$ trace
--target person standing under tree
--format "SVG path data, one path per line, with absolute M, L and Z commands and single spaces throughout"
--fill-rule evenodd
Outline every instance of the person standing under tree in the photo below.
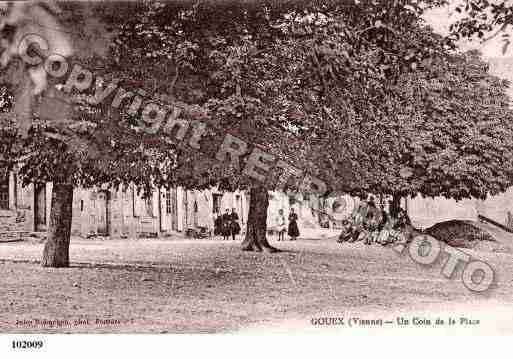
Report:
M 222 235 L 223 227 L 223 216 L 219 214 L 218 213 L 214 222 L 214 234 L 215 236 Z
M 300 233 L 299 232 L 298 223 L 297 225 L 298 216 L 295 212 L 293 208 L 290 208 L 290 213 L 288 218 L 289 222 L 288 231 L 288 235 L 290 238 L 290 240 L 296 240 Z
M 284 240 L 284 237 L 287 230 L 283 209 L 280 209 L 277 216 L 276 220 L 278 235 L 278 241 Z
M 231 234 L 231 214 L 229 213 L 229 209 L 226 209 L 226 211 L 222 216 L 222 228 L 221 233 L 223 237 L 223 240 L 229 240 L 229 238 Z
M 235 240 L 237 234 L 238 235 L 239 234 L 241 229 L 239 224 L 238 222 L 239 218 L 237 212 L 236 214 L 235 208 L 232 208 L 232 211 L 230 215 L 229 214 L 230 226 L 230 231 L 232 236 L 232 240 Z

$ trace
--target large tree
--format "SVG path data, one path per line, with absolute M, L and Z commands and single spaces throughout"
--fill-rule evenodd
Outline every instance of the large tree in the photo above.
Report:
M 344 170 L 352 172 L 350 177 L 337 190 L 354 194 L 371 193 L 391 195 L 397 204 L 399 197 L 422 195 L 431 197 L 442 196 L 458 200 L 471 197 L 481 199 L 503 192 L 513 185 L 513 163 L 509 160 L 513 154 L 513 126 L 510 121 L 512 114 L 506 94 L 508 82 L 488 74 L 488 65 L 480 59 L 479 54 L 472 53 L 454 54 L 445 59 L 441 59 L 404 76 L 394 85 L 389 86 L 389 93 L 380 101 L 383 105 L 373 121 L 363 121 L 356 118 L 349 127 L 339 129 L 339 136 L 346 138 L 346 142 L 337 142 L 336 138 L 327 139 L 319 158 L 334 175 Z M 338 153 L 345 153 L 342 160 L 351 162 L 351 168 L 336 163 Z
M 250 250 L 272 249 L 265 238 L 265 229 L 268 201 L 267 191 L 277 187 L 276 176 L 256 183 L 241 171 L 254 147 L 258 147 L 315 176 L 322 175 L 337 189 L 346 181 L 343 176 L 333 176 L 316 163 L 320 145 L 331 131 L 343 128 L 353 116 L 370 123 L 375 120 L 368 109 L 369 99 L 384 95 L 387 90 L 383 80 L 396 81 L 397 73 L 415 71 L 414 63 L 432 56 L 432 52 L 442 51 L 444 46 L 421 34 L 419 22 L 423 9 L 413 1 L 327 1 L 231 2 L 174 3 L 154 3 L 142 8 L 138 15 L 122 23 L 117 57 L 123 62 L 123 69 L 134 69 L 130 76 L 154 91 L 168 92 L 175 100 L 200 106 L 207 124 L 222 136 L 204 136 L 203 141 L 207 154 L 214 155 L 226 131 L 251 145 L 239 159 L 239 169 L 200 161 L 195 154 L 184 149 L 178 160 L 178 170 L 169 176 L 176 183 L 196 188 L 206 184 L 222 183 L 227 188 L 249 189 L 251 199 L 247 234 L 242 248 Z M 163 64 L 173 69 L 171 75 L 144 79 L 148 67 L 154 74 Z M 146 62 L 145 72 L 136 66 L 143 57 Z M 338 149 L 328 157 L 345 154 Z M 192 164 L 191 158 L 204 165 Z
M 50 84 L 41 96 L 33 96 L 34 83 L 21 59 L 14 59 L 2 79 L 8 85 L 3 93 L 10 93 L 11 97 L 3 95 L 2 108 L 10 111 L 2 115 L 2 164 L 5 169 L 16 169 L 23 184 L 52 182 L 53 186 L 48 234 L 41 262 L 43 266 L 68 267 L 73 194 L 73 189 L 78 186 L 88 188 L 95 186 L 115 187 L 134 185 L 145 194 L 149 194 L 155 182 L 163 182 L 159 176 L 170 171 L 165 168 L 173 165 L 174 153 L 173 147 L 160 148 L 146 136 L 132 126 L 129 113 L 116 111 L 103 103 L 94 101 L 98 85 L 89 93 L 81 94 L 59 91 L 58 80 L 48 77 Z M 110 80 L 103 64 L 109 54 L 109 43 L 104 42 L 106 35 L 102 23 L 95 20 L 94 13 L 95 7 L 80 3 L 66 5 L 60 19 L 62 24 L 69 26 L 73 35 L 70 41 L 75 49 L 75 58 L 68 59 L 69 69 L 75 62 L 98 73 L 96 79 L 105 74 L 104 80 Z M 51 44 L 53 39 L 46 40 Z
M 408 83 L 408 73 L 417 74 L 420 62 L 446 55 L 451 42 L 435 38 L 421 22 L 424 7 L 412 0 L 388 1 L 303 1 L 206 2 L 152 2 L 130 3 L 63 3 L 64 13 L 62 21 L 77 34 L 74 38 L 78 62 L 104 79 L 88 91 L 71 91 L 69 95 L 78 106 L 85 95 L 86 105 L 79 107 L 72 120 L 58 126 L 43 120 L 41 134 L 30 139 L 35 145 L 51 146 L 39 162 L 39 155 L 27 159 L 26 181 L 43 180 L 61 181 L 66 188 L 62 193 L 63 202 L 69 201 L 70 184 L 89 186 L 105 183 L 119 184 L 133 182 L 145 187 L 183 185 L 188 188 L 207 188 L 217 184 L 223 189 L 248 189 L 250 194 L 249 222 L 243 249 L 273 251 L 265 236 L 268 199 L 268 191 L 277 187 L 284 175 L 266 176 L 258 181 L 243 171 L 255 147 L 273 155 L 273 163 L 281 160 L 322 179 L 335 191 L 361 191 L 375 187 L 380 175 L 387 175 L 386 170 L 369 179 L 370 168 L 355 187 L 352 174 L 362 172 L 361 159 L 374 156 L 364 129 L 382 126 L 385 119 L 387 137 L 380 138 L 380 145 L 387 149 L 385 138 L 392 140 L 398 136 L 410 136 L 405 131 L 392 132 L 394 117 L 387 118 L 401 103 L 412 99 L 401 94 L 402 83 Z M 199 120 L 209 128 L 201 138 L 199 149 L 179 141 L 166 130 L 166 121 L 155 124 L 140 123 L 140 111 L 131 111 L 126 102 L 117 111 L 102 104 L 86 100 L 98 89 L 103 90 L 114 78 L 119 86 L 131 91 L 144 90 L 143 101 L 152 103 L 157 98 L 166 109 L 182 108 L 181 118 L 193 123 Z M 237 161 L 213 161 L 228 132 L 249 145 Z M 63 234 L 60 249 L 69 247 L 69 231 L 54 231 Z M 69 134 L 50 141 L 36 139 L 56 132 Z M 297 183 L 287 183 L 291 189 L 297 189 Z M 164 167 L 157 165 L 165 160 L 170 164 Z M 106 152 L 116 154 L 101 159 Z M 64 213 L 67 207 L 63 205 L 58 213 Z M 53 246 L 47 251 L 57 253 Z M 55 171 L 57 165 L 64 167 Z

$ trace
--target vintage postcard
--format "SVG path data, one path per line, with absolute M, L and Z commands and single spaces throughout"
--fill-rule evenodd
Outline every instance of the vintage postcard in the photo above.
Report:
M 513 114 L 512 103 L 513 57 L 510 36 L 513 25 L 512 1 L 459 0 L 250 0 L 139 1 L 0 1 L 0 334 L 9 335 L 8 352 L 43 351 L 49 334 L 229 334 L 259 336 L 263 334 L 380 335 L 513 335 Z

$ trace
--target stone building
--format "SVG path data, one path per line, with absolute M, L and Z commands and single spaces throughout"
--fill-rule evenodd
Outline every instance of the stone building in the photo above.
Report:
M 177 232 L 183 232 L 190 228 L 204 227 L 213 232 L 215 217 L 234 207 L 239 216 L 243 231 L 248 219 L 249 197 L 245 191 L 222 192 L 214 188 L 202 191 L 189 190 L 179 187 L 170 190 L 156 189 L 150 198 L 144 198 L 133 188 L 115 190 L 104 188 L 87 189 L 75 188 L 73 197 L 72 234 L 80 237 L 101 236 L 109 236 L 115 238 L 132 238 L 140 236 L 163 236 Z M 50 218 L 52 183 L 22 186 L 15 173 L 12 172 L 0 182 L 0 232 L 12 231 L 25 232 L 42 232 L 46 231 Z M 298 194 L 288 194 L 280 192 L 272 192 L 270 196 L 268 225 L 272 226 L 280 208 L 287 215 L 291 207 L 295 209 L 299 216 L 300 225 L 309 228 L 319 227 L 318 205 L 311 205 L 319 200 L 312 201 L 310 197 Z
M 32 184 L 25 187 L 21 186 L 17 177 L 12 171 L 5 176 L 0 177 L 0 232 L 11 231 L 45 231 L 49 222 L 50 203 L 47 199 L 51 193 L 51 187 L 43 184 Z
M 247 221 L 247 200 L 244 192 L 223 193 L 214 189 L 206 191 L 190 191 L 179 187 L 169 190 L 157 188 L 149 198 L 144 198 L 133 188 L 115 190 L 104 188 L 85 189 L 75 188 L 73 197 L 72 230 L 73 235 L 85 237 L 96 236 L 106 236 L 126 238 L 132 238 L 140 236 L 163 236 L 177 232 L 182 232 L 187 229 L 201 226 L 213 229 L 214 218 L 227 209 L 236 208 L 243 226 Z M 0 232 L 42 232 L 46 231 L 50 218 L 52 183 L 22 185 L 14 172 L 10 172 L 6 177 L 0 179 Z
M 72 222 L 72 234 L 83 237 L 98 236 L 109 236 L 115 238 L 133 238 L 141 236 L 163 236 L 193 228 L 204 227 L 213 232 L 215 217 L 234 207 L 239 216 L 241 226 L 244 232 L 246 226 L 249 206 L 249 195 L 244 191 L 224 193 L 214 188 L 203 191 L 188 190 L 178 187 L 170 190 L 162 189 L 155 190 L 150 198 L 142 198 L 134 188 L 114 191 L 105 188 L 87 189 L 76 188 L 74 192 Z M 0 232 L 42 232 L 46 231 L 50 218 L 52 183 L 23 186 L 13 171 L 0 179 Z M 438 222 L 452 219 L 477 220 L 481 215 L 507 227 L 513 227 L 513 188 L 505 193 L 482 201 L 474 199 L 457 201 L 440 198 L 431 199 L 417 198 L 404 200 L 402 206 L 406 208 L 415 226 L 422 228 L 426 228 Z M 341 219 L 348 216 L 356 205 L 357 200 L 349 196 L 341 196 L 322 200 L 314 196 L 277 192 L 271 192 L 268 213 L 268 227 L 274 226 L 279 209 L 283 209 L 286 217 L 292 207 L 299 216 L 299 228 L 319 228 L 327 224 L 333 228 L 336 223 L 325 223 L 326 217 L 321 213 L 329 213 L 333 218 Z
M 128 238 L 132 238 L 140 236 L 164 236 L 179 232 L 183 232 L 190 228 L 205 227 L 213 231 L 214 219 L 218 213 L 222 213 L 228 208 L 236 208 L 243 225 L 247 220 L 246 200 L 243 193 L 239 192 L 231 193 L 222 193 L 216 190 L 204 191 L 190 191 L 179 187 L 168 190 L 164 189 L 156 189 L 150 198 L 144 198 L 133 188 L 117 191 L 102 189 L 76 189 L 74 195 L 72 227 L 72 234 L 84 237 L 95 235 Z

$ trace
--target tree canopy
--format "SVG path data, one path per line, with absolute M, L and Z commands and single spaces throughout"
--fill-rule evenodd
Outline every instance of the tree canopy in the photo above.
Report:
M 359 194 L 370 192 L 398 196 L 422 194 L 460 199 L 471 196 L 483 198 L 511 187 L 512 169 L 508 160 L 513 149 L 505 89 L 507 84 L 487 73 L 487 67 L 476 53 L 460 54 L 454 51 L 456 38 L 437 35 L 421 18 L 425 10 L 447 1 L 384 0 L 318 1 L 261 1 L 189 2 L 62 2 L 61 22 L 76 49 L 67 76 L 53 81 L 51 90 L 40 99 L 43 104 L 28 138 L 17 138 L 11 130 L 17 126 L 12 121 L 4 128 L 12 135 L 3 137 L 4 158 L 18 163 L 24 181 L 51 181 L 81 186 L 134 184 L 150 193 L 152 186 L 182 186 L 199 189 L 219 185 L 221 189 L 277 188 L 284 173 L 270 171 L 259 184 L 243 170 L 257 147 L 269 155 L 269 168 L 283 161 L 304 173 L 322 179 L 333 192 Z M 239 157 L 240 167 L 229 161 L 213 161 L 228 134 L 248 144 Z M 74 71 L 91 74 L 91 82 L 82 87 L 72 83 Z M 23 67 L 11 67 L 10 76 L 14 86 L 23 80 Z M 169 125 L 179 118 L 189 123 L 180 137 Z M 56 101 L 69 102 L 60 113 L 43 113 Z M 461 24 L 454 27 L 461 37 L 469 34 Z M 266 194 L 253 194 L 265 202 Z M 194 146 L 189 139 L 199 133 Z M 289 187 L 297 189 L 297 181 Z
M 383 102 L 383 112 L 375 121 L 357 120 L 339 134 L 344 140 L 337 143 L 335 139 L 326 140 L 326 151 L 320 155 L 328 161 L 335 161 L 330 155 L 349 143 L 346 153 L 350 154 L 353 178 L 342 184 L 347 192 L 360 193 L 368 192 L 391 195 L 412 196 L 419 194 L 432 197 L 441 196 L 457 199 L 473 197 L 483 199 L 488 195 L 503 192 L 512 185 L 512 163 L 508 160 L 513 154 L 511 112 L 506 91 L 508 82 L 488 74 L 488 65 L 482 61 L 476 52 L 452 55 L 446 59 L 432 62 L 429 67 L 420 67 L 417 71 L 404 75 L 397 84 L 389 87 L 389 91 Z M 357 141 L 357 145 L 350 149 L 352 141 Z
M 144 90 L 146 101 L 160 100 L 170 106 L 182 106 L 181 116 L 190 121 L 200 119 L 212 129 L 203 135 L 201 151 L 169 141 L 164 125 L 155 133 L 146 133 L 137 127 L 137 114 L 127 114 L 129 102 L 117 112 L 103 103 L 91 104 L 87 99 L 99 86 L 92 86 L 88 92 L 75 93 L 74 118 L 67 125 L 72 134 L 65 145 L 58 139 L 47 140 L 46 134 L 57 131 L 49 121 L 38 122 L 30 141 L 21 145 L 28 180 L 56 181 L 55 175 L 65 175 L 80 185 L 133 182 L 149 188 L 151 182 L 161 185 L 184 185 L 188 187 L 205 188 L 219 183 L 229 189 L 251 185 L 251 181 L 229 165 L 213 162 L 212 157 L 227 132 L 327 181 L 334 191 L 376 191 L 380 193 L 437 194 L 460 198 L 505 190 L 509 170 L 505 168 L 495 183 L 486 184 L 492 169 L 472 176 L 463 170 L 456 174 L 444 169 L 435 157 L 446 156 L 445 167 L 464 152 L 448 151 L 458 145 L 440 134 L 454 131 L 456 127 L 479 123 L 481 127 L 499 122 L 503 131 L 509 131 L 503 119 L 507 114 L 503 105 L 492 105 L 504 95 L 504 84 L 488 75 L 476 55 L 451 55 L 452 42 L 434 34 L 422 21 L 421 16 L 426 7 L 441 5 L 443 1 L 426 2 L 421 6 L 415 1 L 333 1 L 177 2 L 97 3 L 66 2 L 61 4 L 63 9 L 62 22 L 70 29 L 77 52 L 76 60 L 104 82 L 99 88 L 113 82 L 131 91 Z M 464 136 L 477 157 L 483 154 L 472 147 L 478 140 L 491 144 L 503 139 L 497 131 L 490 133 L 484 137 Z M 461 167 L 480 165 L 468 155 Z M 430 176 L 435 176 L 433 183 L 446 183 L 437 187 L 428 184 Z M 28 156 L 35 147 L 41 151 L 37 156 Z M 491 103 L 475 107 L 475 101 Z M 271 189 L 277 183 L 271 181 L 265 184 Z M 66 167 L 55 172 L 56 163 Z M 474 178 L 477 186 L 468 186 Z

